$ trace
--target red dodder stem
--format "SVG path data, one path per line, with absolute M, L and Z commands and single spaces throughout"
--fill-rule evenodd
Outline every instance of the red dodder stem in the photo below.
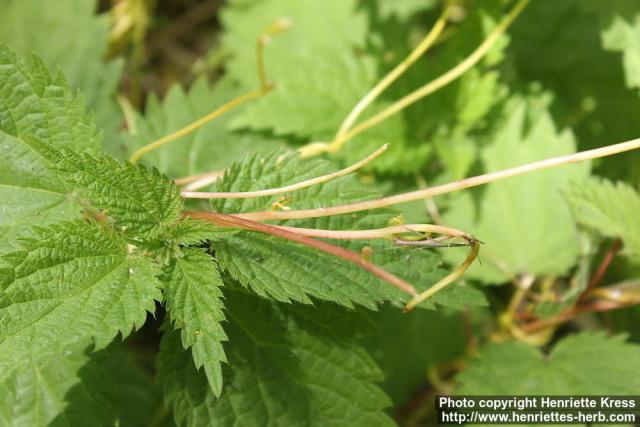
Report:
M 596 303 L 577 306 L 553 317 L 547 319 L 543 319 L 529 323 L 521 327 L 522 332 L 531 333 L 547 327 L 556 325 L 570 320 L 580 314 L 592 312 L 604 312 L 629 307 L 638 304 L 637 302 L 625 303 L 620 303 L 609 301 L 596 302 Z
M 582 301 L 587 298 L 589 293 L 600 283 L 609 267 L 614 257 L 619 252 L 622 247 L 622 243 L 620 240 L 616 240 L 605 256 L 589 283 L 587 287 L 582 293 L 578 301 Z
M 308 246 L 330 254 L 355 264 L 370 272 L 385 281 L 414 297 L 417 295 L 414 287 L 409 283 L 373 264 L 366 261 L 358 254 L 347 249 L 305 236 L 282 228 L 245 219 L 232 215 L 213 212 L 187 211 L 184 215 L 211 222 L 222 227 L 239 228 L 256 231 L 271 235 Z

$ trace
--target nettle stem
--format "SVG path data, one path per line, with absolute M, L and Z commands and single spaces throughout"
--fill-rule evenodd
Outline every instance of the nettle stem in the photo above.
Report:
M 281 194 L 294 191 L 330 181 L 330 180 L 347 175 L 359 169 L 372 161 L 382 154 L 388 148 L 388 144 L 384 144 L 383 146 L 365 158 L 344 169 L 318 177 L 313 178 L 294 184 L 282 187 L 254 191 L 240 192 L 207 192 L 181 191 L 182 197 L 187 198 L 210 199 L 233 199 L 254 198 Z
M 640 148 L 640 138 L 633 140 L 568 155 L 551 158 L 500 171 L 488 173 L 433 187 L 386 197 L 343 205 L 322 208 L 282 211 L 267 211 L 238 214 L 238 217 L 257 221 L 316 218 L 350 213 L 381 208 L 428 198 L 486 184 L 504 179 L 558 166 L 605 157 Z

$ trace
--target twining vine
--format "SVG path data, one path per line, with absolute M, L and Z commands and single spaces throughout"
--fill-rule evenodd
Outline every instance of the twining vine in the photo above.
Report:
M 251 230 L 275 236 L 314 248 L 355 264 L 377 276 L 411 296 L 410 302 L 405 305 L 405 311 L 410 310 L 461 277 L 478 256 L 481 242 L 470 233 L 439 225 L 427 224 L 405 224 L 379 229 L 345 231 L 312 229 L 264 224 L 262 221 L 316 218 L 345 214 L 387 207 L 412 201 L 425 199 L 553 167 L 605 157 L 640 148 L 640 138 L 564 156 L 556 157 L 410 192 L 342 205 L 300 210 L 272 210 L 257 212 L 247 212 L 231 215 L 219 212 L 185 211 L 184 216 L 208 221 L 218 226 Z M 403 97 L 385 109 L 357 125 L 357 120 L 366 108 L 430 49 L 443 31 L 456 0 L 449 0 L 432 28 L 412 52 L 376 84 L 353 108 L 342 122 L 333 140 L 328 142 L 314 141 L 300 148 L 297 153 L 303 158 L 337 152 L 353 138 L 456 80 L 480 61 L 525 8 L 529 0 L 519 0 L 477 48 L 462 61 L 443 74 Z M 465 260 L 449 274 L 420 294 L 413 285 L 369 262 L 362 255 L 323 241 L 318 238 L 345 240 L 368 239 L 390 239 L 397 245 L 407 245 L 431 247 L 469 246 L 470 251 Z M 142 156 L 169 143 L 176 141 L 224 114 L 250 101 L 267 95 L 276 88 L 266 77 L 264 55 L 264 49 L 274 36 L 286 30 L 292 23 L 285 19 L 279 19 L 257 37 L 256 49 L 257 69 L 260 87 L 233 99 L 205 116 L 174 132 L 139 148 L 130 158 L 131 163 L 137 163 Z M 184 199 L 228 199 L 251 198 L 288 193 L 322 183 L 356 171 L 382 154 L 388 148 L 386 144 L 367 157 L 339 171 L 283 187 L 244 192 L 214 192 L 196 191 L 214 182 L 225 173 L 219 170 L 176 179 L 175 183 L 184 187 L 181 194 Z M 526 329 L 535 330 L 541 326 L 532 323 Z

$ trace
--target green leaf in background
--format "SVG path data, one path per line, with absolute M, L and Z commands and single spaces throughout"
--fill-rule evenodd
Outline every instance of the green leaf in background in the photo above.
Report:
M 82 92 L 88 104 L 95 112 L 98 125 L 104 132 L 104 145 L 111 147 L 115 145 L 117 137 L 117 129 L 123 119 L 114 95 L 121 76 L 122 61 L 105 61 L 109 20 L 106 15 L 96 16 L 97 0 L 57 0 L 52 2 L 36 0 L 0 0 L 0 7 L 4 21 L 0 29 L 0 40 L 24 55 L 35 52 L 43 57 L 53 71 L 57 66 L 62 70 L 73 88 Z
M 203 374 L 197 372 L 188 354 L 180 351 L 180 340 L 176 332 L 168 332 L 162 342 L 158 364 L 160 381 L 164 388 L 166 401 L 173 409 L 177 424 L 181 426 L 235 425 L 266 426 L 306 425 L 311 426 L 390 426 L 394 423 L 383 411 L 391 402 L 376 384 L 382 379 L 380 371 L 374 362 L 360 346 L 354 343 L 354 335 L 357 330 L 360 318 L 333 305 L 319 304 L 313 308 L 269 303 L 261 299 L 231 291 L 227 296 L 229 343 L 226 347 L 230 367 L 224 370 L 226 384 L 220 399 L 215 399 Z
M 344 147 L 339 156 L 344 156 L 348 164 L 385 142 L 391 143 L 388 153 L 371 165 L 371 169 L 385 173 L 410 174 L 423 170 L 432 156 L 434 148 L 469 138 L 484 131 L 487 126 L 487 116 L 492 110 L 507 94 L 507 89 L 500 80 L 501 75 L 498 66 L 502 59 L 510 37 L 502 35 L 491 50 L 477 65 L 453 82 L 404 110 L 383 123 L 366 131 Z M 386 90 L 372 108 L 364 114 L 362 120 L 448 71 L 467 57 L 488 36 L 502 16 L 503 6 L 500 1 L 489 0 L 470 7 L 458 6 L 456 22 L 450 22 L 442 38 L 447 40 L 436 44 L 404 74 Z M 431 28 L 441 10 L 437 7 L 433 9 L 429 20 L 419 19 L 412 26 L 401 20 L 383 19 L 372 24 L 373 54 L 380 59 L 378 75 L 383 76 L 406 57 Z M 378 13 L 383 14 L 384 3 L 380 2 Z
M 278 36 L 265 50 L 265 64 L 268 78 L 275 82 L 276 89 L 263 98 L 250 104 L 243 113 L 231 123 L 236 127 L 248 127 L 255 130 L 269 130 L 278 135 L 292 135 L 302 138 L 326 138 L 331 137 L 345 116 L 374 82 L 374 72 L 371 60 L 364 54 L 356 55 L 356 49 L 364 49 L 368 27 L 366 16 L 362 11 L 356 11 L 357 4 L 356 0 L 327 0 L 320 2 L 312 0 L 284 0 L 250 1 L 231 1 L 220 14 L 226 31 L 223 36 L 223 46 L 232 56 L 227 65 L 228 75 L 239 82 L 247 91 L 259 88 L 257 73 L 255 48 L 256 40 L 262 31 L 278 19 L 285 18 L 291 21 L 292 25 L 288 31 Z
M 48 162 L 42 158 L 27 143 L 27 138 L 34 137 L 46 140 L 50 144 L 69 147 L 78 150 L 98 150 L 100 138 L 95 127 L 93 117 L 85 111 L 84 101 L 81 96 L 73 94 L 61 73 L 52 76 L 40 58 L 32 56 L 30 66 L 6 46 L 0 43 L 0 79 L 3 83 L 0 87 L 0 135 L 0 199 L 5 201 L 0 208 L 0 251 L 12 250 L 14 238 L 30 234 L 29 230 L 34 223 L 43 226 L 64 219 L 69 219 L 79 214 L 80 208 L 67 198 L 66 186 L 48 169 Z
M 576 228 L 570 209 L 563 193 L 567 189 L 570 182 L 586 176 L 589 169 L 587 163 L 543 171 L 490 184 L 481 190 L 482 198 L 475 202 L 470 193 L 463 193 L 452 197 L 451 209 L 444 215 L 444 222 L 448 225 L 471 232 L 484 242 L 480 256 L 483 262 L 471 267 L 467 275 L 487 283 L 497 283 L 504 282 L 520 273 L 543 274 L 563 274 L 575 264 L 579 251 Z M 483 172 L 496 171 L 551 157 L 573 153 L 575 149 L 574 138 L 570 131 L 558 131 L 546 107 L 546 103 L 542 97 L 525 98 L 515 96 L 505 105 L 503 118 L 488 138 L 492 142 L 483 150 Z M 450 259 L 457 259 L 452 251 L 442 251 Z
M 602 41 L 604 49 L 622 53 L 623 66 L 626 79 L 626 83 L 629 88 L 640 88 L 640 9 L 635 15 L 625 16 L 615 15 L 612 20 L 609 27 L 602 33 Z
M 539 302 L 535 308 L 535 315 L 542 319 L 558 315 L 575 304 L 590 284 L 592 276 L 592 271 L 595 267 L 596 258 L 601 240 L 592 234 L 583 231 L 578 233 L 577 238 L 577 242 L 579 245 L 580 251 L 575 269 L 571 273 L 571 279 L 565 283 L 558 283 L 553 276 L 548 276 L 544 278 L 539 282 L 541 286 L 552 285 L 554 289 L 553 297 L 548 297 Z
M 115 415 L 104 397 L 105 389 L 111 386 L 109 379 L 102 376 L 92 364 L 91 358 L 80 350 L 64 355 L 54 356 L 46 362 L 29 367 L 6 378 L 0 385 L 0 392 L 3 397 L 0 401 L 0 423 L 4 426 L 29 426 L 38 427 L 74 425 L 98 426 L 113 422 Z M 72 389 L 73 391 L 73 407 L 67 400 Z M 73 411 L 75 405 L 80 407 L 82 411 Z
M 181 330 L 182 346 L 186 349 L 191 348 L 196 368 L 204 367 L 207 378 L 215 395 L 219 396 L 222 389 L 222 378 L 221 363 L 226 361 L 222 342 L 228 340 L 221 324 L 224 319 L 221 287 L 222 283 L 217 267 L 210 256 L 200 249 L 189 248 L 184 250 L 183 256 L 174 260 L 168 268 L 164 280 L 164 295 L 168 312 L 175 328 Z
M 629 334 L 630 340 L 636 343 L 640 343 L 640 328 L 637 327 L 640 325 L 640 306 L 635 306 L 629 307 L 614 311 L 611 315 L 612 324 L 615 331 L 623 333 Z
M 47 229 L 38 229 L 37 236 L 22 239 L 20 250 L 2 256 L 0 268 L 0 378 L 11 371 L 65 352 L 68 347 L 93 337 L 96 348 L 102 348 L 112 340 L 119 331 L 124 337 L 145 322 L 147 313 L 155 311 L 155 301 L 161 299 L 159 280 L 154 277 L 158 272 L 150 260 L 129 252 L 126 242 L 114 233 L 97 224 L 76 221 L 53 226 Z
M 412 17 L 417 13 L 434 8 L 438 4 L 437 0 L 378 0 L 377 3 L 378 12 L 382 18 L 388 18 L 395 17 L 401 21 L 406 20 Z
M 625 335 L 609 337 L 603 332 L 584 332 L 564 338 L 556 344 L 549 354 L 545 355 L 537 349 L 520 342 L 508 342 L 491 344 L 482 350 L 479 357 L 471 361 L 468 367 L 458 375 L 457 379 L 462 384 L 457 390 L 457 394 L 484 395 L 604 395 L 611 394 L 620 395 L 637 393 L 640 388 L 640 345 L 625 343 Z
M 388 119 L 383 123 L 368 130 L 345 145 L 334 157 L 344 163 L 354 163 L 370 154 L 384 144 L 389 143 L 389 147 L 382 156 L 364 167 L 362 171 L 372 171 L 389 174 L 408 174 L 416 172 L 431 158 L 433 147 L 425 141 L 417 136 L 418 134 L 411 126 L 403 114 L 396 114 Z M 372 108 L 372 112 L 380 112 L 385 107 L 390 106 L 389 102 L 379 101 Z
M 640 194 L 630 186 L 621 182 L 616 183 L 596 178 L 590 179 L 578 182 L 568 188 L 567 196 L 571 204 L 577 223 L 596 230 L 604 236 L 621 238 L 624 242 L 626 249 L 631 256 L 640 259 Z
M 270 297 L 283 302 L 295 301 L 311 303 L 309 296 L 342 304 L 349 307 L 354 303 L 374 309 L 377 302 L 390 301 L 399 304 L 406 301 L 408 296 L 359 267 L 320 251 L 255 232 L 241 231 L 213 243 L 221 268 L 241 283 L 260 295 Z M 302 160 L 296 155 L 280 158 L 281 153 L 275 152 L 266 157 L 252 156 L 234 164 L 216 186 L 216 191 L 246 191 L 284 186 L 325 174 L 334 169 L 324 160 Z M 373 247 L 372 262 L 411 281 L 418 288 L 424 288 L 435 283 L 443 275 L 437 254 L 432 251 L 394 248 L 389 242 L 350 242 L 346 244 L 336 240 L 332 242 L 358 252 L 366 245 Z M 313 186 L 290 194 L 289 208 L 296 209 L 324 207 L 375 197 L 373 193 L 353 176 L 345 176 L 320 185 Z M 283 224 L 308 228 L 336 230 L 352 230 L 385 227 L 397 212 L 388 210 L 377 211 L 298 221 L 284 221 Z M 280 196 L 250 199 L 222 199 L 214 201 L 214 209 L 219 212 L 232 213 L 268 210 Z M 481 305 L 485 302 L 482 294 L 467 286 L 450 287 L 433 298 L 434 302 L 459 308 L 465 304 Z
M 610 158 L 553 168 L 402 206 L 335 216 L 268 223 L 319 230 L 364 230 L 426 220 L 466 231 L 484 242 L 478 261 L 463 276 L 408 314 L 399 310 L 411 297 L 351 262 L 290 240 L 242 228 L 225 228 L 183 211 L 197 209 L 230 214 L 325 208 L 404 192 L 640 137 L 640 1 L 533 1 L 477 64 L 449 84 L 359 135 L 328 158 L 301 159 L 294 150 L 310 141 L 330 141 L 352 107 L 423 40 L 449 0 L 56 0 L 0 0 L 3 22 L 0 32 L 0 427 L 349 426 L 434 425 L 431 396 L 442 393 L 498 395 L 574 395 L 637 394 L 640 389 L 640 312 L 634 303 L 640 270 L 640 149 Z M 466 60 L 518 0 L 455 1 L 445 29 L 428 52 L 366 109 L 357 125 Z M 452 271 L 470 248 L 405 247 L 390 238 L 372 240 L 321 240 L 345 248 L 424 291 Z M 356 173 L 286 194 L 246 199 L 183 199 L 174 179 L 224 169 L 224 175 L 209 187 L 216 192 L 244 192 L 281 187 L 324 175 L 360 160 L 388 142 L 390 147 L 383 156 Z M 279 18 L 292 22 L 291 29 L 269 39 L 263 62 L 273 90 L 143 157 L 140 164 L 118 161 L 100 149 L 120 157 L 181 129 L 249 91 L 259 90 L 256 38 Z M 624 241 L 623 256 L 610 257 L 606 237 Z M 108 41 L 121 58 L 108 61 Z M 126 112 L 126 124 L 115 101 L 116 92 Z M 583 293 L 591 284 L 603 292 Z M 546 320 L 554 326 L 535 332 Z
M 408 401 L 419 389 L 427 389 L 427 373 L 430 368 L 462 356 L 465 349 L 465 341 L 462 317 L 459 313 L 451 313 L 440 311 L 415 310 L 409 313 L 402 313 L 396 307 L 385 305 L 376 313 L 370 315 L 376 326 L 365 338 L 364 343 L 367 350 L 376 361 L 384 374 L 385 381 L 382 387 L 391 398 L 396 407 Z
M 39 427 L 96 426 L 112 425 L 117 421 L 122 427 L 146 425 L 159 409 L 158 396 L 149 373 L 136 364 L 130 352 L 116 346 L 111 346 L 105 350 L 88 355 L 79 347 L 77 351 L 69 351 L 65 355 L 55 356 L 45 362 L 27 368 L 19 372 L 15 372 L 0 383 L 0 425 L 7 427 L 16 427 L 20 426 Z
M 570 126 L 575 133 L 577 142 L 581 150 L 603 146 L 610 143 L 636 138 L 640 133 L 640 122 L 633 120 L 621 120 L 620 117 L 634 117 L 640 109 L 640 98 L 635 90 L 627 90 L 621 56 L 603 49 L 604 36 L 613 22 L 611 18 L 617 14 L 630 21 L 640 10 L 640 3 L 630 0 L 605 2 L 574 0 L 565 0 L 554 2 L 530 2 L 526 10 L 526 18 L 517 20 L 511 29 L 512 41 L 508 53 L 514 65 L 509 85 L 515 90 L 537 82 L 555 94 L 552 110 L 555 120 L 561 127 Z M 629 179 L 636 183 L 640 178 L 640 168 L 635 167 L 640 159 L 640 153 L 630 152 L 623 156 L 616 156 L 594 162 L 594 170 L 611 179 Z
M 135 427 L 148 425 L 159 417 L 163 412 L 161 389 L 160 391 L 153 376 L 152 363 L 146 359 L 145 355 L 135 351 L 135 346 L 127 346 L 126 342 L 122 344 L 116 342 L 111 344 L 105 349 L 91 354 L 92 361 L 100 370 L 103 376 L 109 379 L 111 387 L 102 389 L 109 404 L 114 410 L 117 425 L 124 427 Z M 71 403 L 70 407 L 80 412 L 84 410 L 82 406 L 76 403 L 73 392 L 81 392 L 81 388 L 77 385 L 68 395 Z M 84 377 L 85 370 L 80 370 L 80 376 Z
M 145 155 L 142 159 L 143 163 L 152 164 L 172 178 L 198 174 L 214 170 L 224 169 L 248 151 L 268 151 L 283 146 L 283 141 L 262 134 L 241 132 L 232 132 L 227 129 L 229 122 L 240 114 L 244 106 L 227 113 L 192 133 Z M 145 113 L 136 117 L 136 129 L 128 139 L 130 151 L 149 143 L 171 133 L 204 116 L 242 93 L 239 87 L 228 79 L 223 79 L 212 86 L 203 78 L 196 81 L 186 93 L 178 84 L 171 87 L 161 102 L 153 95 L 148 99 Z

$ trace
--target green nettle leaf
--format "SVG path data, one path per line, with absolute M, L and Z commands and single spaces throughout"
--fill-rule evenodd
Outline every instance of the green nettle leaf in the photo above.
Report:
M 128 162 L 120 163 L 109 157 L 95 158 L 87 154 L 79 155 L 69 152 L 67 156 L 57 166 L 59 171 L 68 174 L 68 180 L 78 185 L 82 193 L 88 197 L 93 206 L 104 210 L 106 214 L 114 218 L 126 233 L 141 237 L 156 237 L 179 219 L 183 205 L 178 188 L 170 180 L 155 169 L 148 169 L 141 165 L 133 165 Z
M 387 18 L 395 17 L 399 20 L 404 21 L 417 13 L 434 8 L 437 4 L 437 2 L 433 0 L 429 0 L 425 1 L 421 0 L 378 0 L 377 2 L 379 15 L 383 18 L 389 19 Z
M 640 122 L 635 120 L 621 120 L 620 117 L 633 117 L 640 108 L 640 99 L 636 91 L 626 88 L 624 71 L 619 56 L 603 49 L 604 35 L 615 20 L 611 19 L 616 15 L 623 16 L 630 22 L 640 10 L 640 3 L 632 0 L 618 0 L 606 2 L 575 0 L 565 0 L 556 2 L 530 2 L 526 10 L 526 19 L 517 19 L 512 28 L 513 41 L 509 53 L 517 75 L 510 85 L 514 89 L 535 81 L 554 93 L 553 113 L 556 123 L 570 124 L 581 149 L 595 148 L 617 141 L 635 138 L 640 134 Z M 640 160 L 640 155 L 637 151 L 600 160 L 597 167 L 599 173 L 618 180 L 630 180 L 636 183 L 640 178 L 640 168 L 635 167 Z
M 640 3 L 636 0 L 533 2 L 472 68 L 434 93 L 362 133 L 327 159 L 302 159 L 292 147 L 312 141 L 331 141 L 348 113 L 368 91 L 422 41 L 444 7 L 452 6 L 444 32 L 428 51 L 366 109 L 356 123 L 363 122 L 462 62 L 493 32 L 515 2 L 490 0 L 451 5 L 439 0 L 230 0 L 218 11 L 213 3 L 184 6 L 185 16 L 219 22 L 221 28 L 149 24 L 176 19 L 176 11 L 124 1 L 108 8 L 99 0 L 0 0 L 3 22 L 0 28 L 0 426 L 71 427 L 126 426 L 391 426 L 406 421 L 432 422 L 413 402 L 429 387 L 425 373 L 456 363 L 464 354 L 470 332 L 486 343 L 457 373 L 454 392 L 473 395 L 572 395 L 635 394 L 640 390 L 640 345 L 637 341 L 638 306 L 633 306 L 640 247 L 638 168 L 628 168 L 640 151 L 597 163 L 597 173 L 621 182 L 591 177 L 589 163 L 552 168 L 451 194 L 425 207 L 434 222 L 469 232 L 484 242 L 479 259 L 458 279 L 409 314 L 397 309 L 413 297 L 350 261 L 268 233 L 270 227 L 225 228 L 215 215 L 321 209 L 408 191 L 425 181 L 432 185 L 575 153 L 578 140 L 581 150 L 639 136 L 640 121 L 628 120 L 640 107 Z M 395 238 L 425 236 L 408 231 L 383 239 L 328 239 L 326 231 L 373 230 L 405 222 L 399 210 L 387 208 L 318 218 L 269 222 L 314 231 L 321 240 L 352 252 L 424 291 L 451 272 L 470 248 L 428 249 L 429 244 L 401 245 Z M 209 186 L 215 192 L 246 192 L 287 186 L 329 173 L 363 158 L 385 143 L 392 144 L 383 157 L 359 172 L 284 194 L 252 198 L 183 199 L 175 178 L 223 169 L 225 175 Z M 579 298 L 599 277 L 598 264 L 605 266 L 620 299 L 599 301 L 614 309 L 611 328 L 624 334 L 610 336 L 596 312 L 585 325 L 559 314 L 602 308 L 598 301 Z M 139 164 L 116 160 L 192 124 L 240 95 L 259 90 L 264 73 L 274 86 L 173 142 L 147 152 Z M 599 235 L 623 240 L 628 261 L 600 261 Z M 518 277 L 534 277 L 536 286 L 515 292 L 478 285 L 507 283 Z M 534 347 L 526 336 L 544 318 L 561 321 Z M 220 43 L 206 58 L 187 58 L 174 46 L 188 40 L 190 57 L 215 38 Z M 520 326 L 522 334 L 500 342 L 490 339 L 496 324 Z M 131 43 L 118 61 L 107 61 L 107 46 L 115 41 Z M 425 217 L 424 199 L 402 208 L 417 222 Z M 118 90 L 126 116 L 127 134 L 113 94 Z M 34 50 L 43 54 L 24 59 L 17 54 Z M 265 42 L 263 59 L 255 40 Z
M 167 403 L 173 407 L 175 419 L 180 426 L 237 425 L 263 426 L 272 425 L 344 426 L 393 425 L 392 421 L 383 411 L 391 402 L 376 385 L 382 378 L 379 369 L 365 351 L 352 340 L 358 317 L 333 305 L 319 304 L 313 308 L 269 303 L 261 299 L 237 292 L 230 292 L 227 297 L 230 343 L 226 346 L 229 359 L 227 382 L 220 399 L 215 399 L 203 374 L 197 372 L 188 355 L 181 351 L 178 334 L 170 331 L 163 337 L 158 363 L 160 381 L 163 386 Z
M 357 136 L 334 156 L 341 159 L 344 163 L 351 164 L 365 157 L 385 143 L 390 143 L 388 150 L 380 157 L 365 167 L 365 171 L 371 170 L 382 173 L 405 174 L 415 173 L 421 169 L 431 157 L 434 148 L 429 144 L 424 135 L 405 114 L 398 114 L 392 116 L 379 125 L 372 128 Z M 390 105 L 390 101 L 378 101 L 371 109 L 371 116 L 375 112 L 379 112 Z
M 52 67 L 60 67 L 64 72 L 72 87 L 79 89 L 83 94 L 89 106 L 96 111 L 96 119 L 99 127 L 105 131 L 105 145 L 114 146 L 118 127 L 122 120 L 122 115 L 113 95 L 119 83 L 122 67 L 122 61 L 105 61 L 109 23 L 109 17 L 105 15 L 100 16 L 95 14 L 98 2 L 94 0 L 58 0 L 54 2 L 43 2 L 39 0 L 1 0 L 0 4 L 4 21 L 0 29 L 0 41 L 4 42 L 23 55 L 28 55 L 32 52 L 36 52 Z
M 640 88 L 640 11 L 636 11 L 636 15 L 624 17 L 616 14 L 611 21 L 609 27 L 604 30 L 602 34 L 602 42 L 605 49 L 618 52 L 622 52 L 623 64 L 626 79 L 626 83 L 629 88 Z
M 127 243 L 113 232 L 98 224 L 75 221 L 52 226 L 47 229 L 39 228 L 35 237 L 20 239 L 20 250 L 3 255 L 0 273 L 0 375 L 63 353 L 68 347 L 93 337 L 96 348 L 102 348 L 111 341 L 118 332 L 125 336 L 145 322 L 146 314 L 155 310 L 155 300 L 161 300 L 160 283 L 155 277 L 159 272 L 150 260 L 129 251 Z
M 520 342 L 510 342 L 491 344 L 482 350 L 479 357 L 471 361 L 469 367 L 460 373 L 457 378 L 462 384 L 457 390 L 458 394 L 485 395 L 530 395 L 534 394 L 557 395 L 578 395 L 635 394 L 640 388 L 640 345 L 625 343 L 625 336 L 621 335 L 609 337 L 603 332 L 592 333 L 584 332 L 562 339 L 547 356 L 535 348 Z
M 74 425 L 99 426 L 114 422 L 115 415 L 104 395 L 105 389 L 111 385 L 109 379 L 99 374 L 90 357 L 80 350 L 63 355 L 54 356 L 44 363 L 31 366 L 19 372 L 15 372 L 0 383 L 0 393 L 3 397 L 0 401 L 0 423 L 4 426 L 27 426 L 40 427 Z M 74 401 L 71 406 L 67 399 L 72 396 Z
M 243 113 L 231 123 L 236 127 L 248 127 L 259 130 L 268 129 L 279 135 L 325 138 L 331 136 L 344 117 L 374 82 L 373 61 L 366 55 L 355 55 L 355 50 L 365 48 L 368 26 L 365 12 L 356 10 L 357 2 L 353 0 L 328 0 L 321 2 L 310 0 L 289 0 L 245 1 L 232 1 L 220 14 L 226 31 L 223 35 L 223 44 L 233 55 L 227 64 L 228 73 L 247 89 L 257 89 L 259 85 L 256 69 L 255 45 L 257 36 L 275 21 L 282 18 L 289 19 L 292 25 L 287 32 L 278 36 L 265 51 L 265 61 L 268 77 L 276 83 L 276 89 L 263 98 L 250 104 Z
M 180 245 L 196 245 L 208 240 L 214 241 L 219 240 L 221 235 L 228 234 L 232 234 L 238 232 L 238 230 L 230 229 L 222 229 L 208 222 L 194 219 L 189 217 L 185 217 L 173 225 L 172 238 Z
M 580 249 L 573 217 L 563 193 L 572 181 L 586 176 L 590 168 L 585 163 L 541 172 L 492 184 L 483 189 L 482 198 L 476 203 L 468 192 L 452 198 L 452 207 L 444 216 L 446 224 L 465 230 L 470 230 L 484 242 L 481 256 L 484 262 L 473 266 L 467 274 L 486 283 L 503 282 L 520 273 L 545 274 L 562 274 L 575 264 Z M 513 98 L 505 106 L 505 117 L 490 138 L 491 144 L 484 149 L 482 158 L 485 172 L 496 171 L 538 160 L 575 152 L 574 138 L 569 131 L 559 132 L 541 100 L 537 98 L 529 99 Z M 452 260 L 454 252 L 448 251 L 444 254 Z
M 67 198 L 67 187 L 48 168 L 48 163 L 27 142 L 28 137 L 46 140 L 49 144 L 68 147 L 77 150 L 98 150 L 100 138 L 91 115 L 86 112 L 82 97 L 73 94 L 62 75 L 51 76 L 42 60 L 33 55 L 31 67 L 5 46 L 0 43 L 0 113 L 0 198 L 3 202 L 0 208 L 0 251 L 11 250 L 13 240 L 18 237 L 28 235 L 33 224 L 45 225 L 79 215 L 80 208 Z
M 391 301 L 399 305 L 410 297 L 355 265 L 316 250 L 257 232 L 240 231 L 212 244 L 221 267 L 234 278 L 257 294 L 285 302 L 294 301 L 310 303 L 310 297 L 337 302 L 348 307 L 356 303 L 373 309 L 378 302 Z M 280 158 L 282 153 L 275 152 L 266 157 L 250 156 L 230 167 L 223 179 L 216 184 L 216 191 L 245 191 L 283 186 L 324 174 L 333 169 L 328 162 L 321 160 L 302 160 L 296 156 Z M 435 283 L 444 274 L 437 255 L 431 251 L 394 248 L 389 242 L 351 242 L 343 246 L 358 252 L 366 245 L 374 247 L 371 261 L 409 280 L 419 289 Z M 296 209 L 324 207 L 375 197 L 373 193 L 353 176 L 346 176 L 290 194 L 289 208 Z M 287 225 L 309 228 L 340 230 L 365 229 L 388 226 L 388 221 L 398 213 L 390 210 L 377 210 L 372 212 L 296 221 L 282 221 Z M 214 202 L 215 211 L 231 213 L 269 210 L 280 196 L 252 199 L 222 199 Z M 484 304 L 484 298 L 480 292 L 464 286 L 453 286 L 436 295 L 432 301 L 459 308 L 465 304 Z
M 374 322 L 364 340 L 365 347 L 383 371 L 385 380 L 383 388 L 392 399 L 396 408 L 411 399 L 416 390 L 427 387 L 427 376 L 417 375 L 418 369 L 423 373 L 430 368 L 462 356 L 465 349 L 464 327 L 461 314 L 443 311 L 417 310 L 404 314 L 394 306 L 382 306 L 379 312 L 371 315 Z
M 640 329 L 636 326 L 640 324 L 640 306 L 636 305 L 623 309 L 617 310 L 611 313 L 612 327 L 613 330 L 620 333 L 626 333 L 630 335 L 630 340 L 636 343 L 640 343 Z
M 230 121 L 237 117 L 241 109 L 226 112 L 221 117 L 172 143 L 166 145 L 142 157 L 145 163 L 154 165 L 171 177 L 187 176 L 225 168 L 242 155 L 249 151 L 270 150 L 283 146 L 282 141 L 262 134 L 242 132 L 232 132 L 227 129 Z M 172 86 L 161 102 L 153 95 L 148 99 L 144 115 L 136 116 L 136 134 L 129 137 L 131 150 L 142 146 L 180 129 L 205 115 L 241 94 L 240 88 L 228 79 L 223 79 L 212 86 L 202 77 L 194 83 L 186 93 L 179 85 Z
M 225 319 L 222 309 L 221 293 L 222 280 L 213 259 L 202 249 L 184 249 L 183 256 L 174 260 L 167 269 L 164 281 L 164 295 L 171 320 L 176 329 L 181 329 L 182 345 L 185 349 L 191 347 L 196 368 L 204 367 L 207 378 L 215 395 L 219 396 L 222 389 L 222 379 L 221 362 L 226 361 L 222 344 L 227 338 L 222 327 L 221 322 Z
M 119 228 L 134 239 L 140 241 L 144 238 L 155 238 L 164 233 L 180 218 L 183 206 L 183 202 L 178 189 L 170 180 L 155 169 L 148 169 L 142 165 L 135 165 L 126 161 L 122 163 L 106 155 L 95 157 L 87 153 L 77 153 L 63 147 L 55 148 L 34 140 L 28 142 L 52 162 L 51 169 L 82 197 L 86 198 L 92 207 L 100 210 L 113 219 Z
M 82 345 L 73 351 L 69 350 L 64 355 L 54 356 L 47 361 L 13 373 L 0 383 L 0 424 L 9 427 L 27 426 L 34 427 L 104 426 L 116 424 L 126 426 L 146 425 L 159 409 L 160 400 L 151 376 L 143 370 L 133 359 L 132 354 L 119 346 L 110 346 L 106 349 L 89 355 L 82 349 L 87 347 Z
M 163 411 L 161 391 L 156 382 L 151 369 L 147 366 L 148 360 L 138 352 L 127 349 L 126 344 L 113 343 L 108 348 L 97 353 L 92 354 L 92 358 L 106 377 L 110 379 L 111 388 L 107 389 L 106 397 L 115 414 L 119 424 L 114 424 L 124 426 L 145 426 L 150 424 L 150 420 L 156 419 Z M 83 406 L 77 404 L 73 394 L 69 393 L 70 406 L 82 410 Z M 83 385 L 90 380 L 83 379 Z M 83 371 L 81 369 L 80 373 L 82 378 Z
M 640 211 L 640 194 L 630 186 L 621 182 L 616 183 L 595 178 L 591 178 L 569 187 L 567 195 L 578 223 L 596 230 L 604 236 L 623 238 L 627 251 L 636 259 L 640 258 L 640 223 L 637 216 Z

